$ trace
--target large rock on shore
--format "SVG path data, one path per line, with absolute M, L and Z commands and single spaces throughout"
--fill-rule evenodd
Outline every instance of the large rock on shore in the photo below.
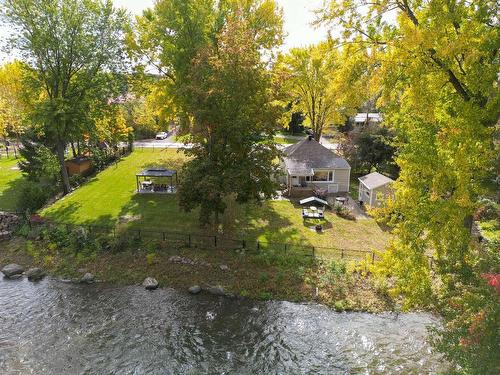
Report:
M 190 294 L 197 294 L 201 292 L 201 287 L 197 285 L 195 285 L 188 288 L 188 290 Z
M 80 280 L 81 283 L 91 284 L 92 283 L 95 281 L 95 278 L 93 274 L 89 273 L 85 273 L 85 274 Z
M 30 268 L 26 273 L 28 280 L 32 281 L 36 281 L 40 280 L 45 276 L 45 272 L 42 269 L 38 268 Z
M 21 266 L 17 264 L 9 264 L 5 266 L 1 271 L 7 278 L 14 278 L 18 275 L 20 275 L 24 272 L 24 268 Z
M 153 290 L 158 288 L 159 284 L 157 280 L 151 277 L 147 277 L 143 282 L 142 285 L 145 289 L 149 290 Z

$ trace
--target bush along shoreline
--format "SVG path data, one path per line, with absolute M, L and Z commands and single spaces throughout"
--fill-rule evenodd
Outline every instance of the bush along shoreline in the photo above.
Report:
M 79 281 L 89 272 L 96 280 L 121 285 L 139 285 L 148 277 L 154 278 L 161 287 L 170 287 L 187 291 L 191 287 L 198 286 L 209 293 L 262 300 L 285 300 L 295 302 L 317 302 L 339 311 L 357 311 L 376 312 L 397 310 L 399 305 L 373 278 L 366 264 L 352 261 L 339 261 L 268 250 L 256 253 L 243 250 L 229 250 L 206 248 L 200 245 L 196 247 L 187 247 L 183 244 L 164 241 L 143 241 L 133 237 L 121 236 L 111 237 L 104 234 L 90 233 L 84 227 L 48 226 L 35 226 L 31 228 L 27 224 L 18 230 L 17 235 L 7 241 L 0 241 L 0 268 L 15 262 L 27 268 L 37 267 L 54 276 Z

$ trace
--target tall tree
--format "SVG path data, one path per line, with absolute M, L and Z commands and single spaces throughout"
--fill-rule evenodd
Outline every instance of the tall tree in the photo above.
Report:
M 194 146 L 188 153 L 193 157 L 186 165 L 183 171 L 179 193 L 181 206 L 188 211 L 200 206 L 200 220 L 204 223 L 210 222 L 213 216 L 215 223 L 225 208 L 225 199 L 231 195 L 241 202 L 270 195 L 274 191 L 271 176 L 275 168 L 274 161 L 278 153 L 272 141 L 276 113 L 272 104 L 273 86 L 265 57 L 272 56 L 272 49 L 282 41 L 282 25 L 281 12 L 273 0 L 234 0 L 217 2 L 208 0 L 170 1 L 158 1 L 153 11 L 146 11 L 138 24 L 139 34 L 136 42 L 132 42 L 132 50 L 151 59 L 164 75 L 163 86 L 182 122 L 182 129 Z
M 74 138 L 83 125 L 88 126 L 91 103 L 96 100 L 96 95 L 103 95 L 107 84 L 101 72 L 113 70 L 123 63 L 122 49 L 123 31 L 126 20 L 125 12 L 114 9 L 111 0 L 100 1 L 96 0 L 2 0 L 4 18 L 17 33 L 12 39 L 13 46 L 19 50 L 24 60 L 36 73 L 29 83 L 44 93 L 34 107 L 33 119 L 43 133 L 48 142 L 55 145 L 60 166 L 64 192 L 68 193 L 70 189 L 69 180 L 65 164 L 65 150 L 69 140 Z
M 491 274 L 500 273 L 498 262 L 492 254 L 489 262 L 480 262 L 480 258 L 488 258 L 489 251 L 478 252 L 470 230 L 473 214 L 478 207 L 480 198 L 496 179 L 494 133 L 500 112 L 498 89 L 499 48 L 498 5 L 496 1 L 420 0 L 376 0 L 367 5 L 365 1 L 330 1 L 323 14 L 323 20 L 334 23 L 343 28 L 344 42 L 368 45 L 380 56 L 380 64 L 375 78 L 384 91 L 379 102 L 386 114 L 385 121 L 393 126 L 400 141 L 397 162 L 401 169 L 400 177 L 396 183 L 396 196 L 390 208 L 396 238 L 385 254 L 381 271 L 397 277 L 396 290 L 405 296 L 408 305 L 425 303 L 436 297 L 452 337 L 448 344 L 450 358 L 472 373 L 493 373 L 498 361 L 485 360 L 491 353 L 491 342 L 498 342 L 498 331 L 487 328 L 499 323 L 499 309 L 491 308 L 495 302 L 494 292 L 482 293 L 474 297 L 475 286 L 485 284 L 480 272 Z M 436 275 L 441 283 L 431 284 L 427 255 L 435 256 Z M 467 342 L 471 331 L 475 331 L 474 345 L 461 345 Z M 480 322 L 472 318 L 482 312 L 484 316 Z
M 7 63 L 0 67 L 0 137 L 5 139 L 9 136 L 19 139 L 19 136 L 24 133 L 27 123 L 26 119 L 27 113 L 27 103 L 22 83 L 23 81 L 23 64 L 19 61 L 15 61 L 11 63 Z
M 364 102 L 368 93 L 366 79 L 368 72 L 368 56 L 359 53 L 351 55 L 351 48 L 347 45 L 343 50 L 335 47 L 334 42 L 330 40 L 304 48 L 294 48 L 276 64 L 276 68 L 285 78 L 286 84 L 282 87 L 286 92 L 286 103 L 293 102 L 292 111 L 303 112 L 306 116 L 305 125 L 312 129 L 315 139 L 319 140 L 324 131 L 331 125 L 342 123 L 346 116 L 353 114 L 357 108 Z

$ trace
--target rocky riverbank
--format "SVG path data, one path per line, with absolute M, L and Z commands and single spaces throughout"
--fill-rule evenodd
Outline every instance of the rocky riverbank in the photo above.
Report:
M 17 263 L 25 269 L 37 268 L 51 275 L 79 282 L 100 281 L 122 285 L 142 285 L 151 291 L 159 287 L 171 287 L 195 294 L 202 292 L 223 296 L 245 297 L 259 300 L 315 301 L 339 310 L 366 311 L 372 312 L 393 310 L 395 305 L 391 299 L 382 291 L 376 288 L 371 277 L 344 264 L 286 259 L 272 259 L 262 256 L 248 255 L 231 252 L 210 250 L 167 248 L 154 252 L 141 249 L 116 253 L 104 252 L 86 256 L 48 247 L 44 243 L 26 240 L 22 238 L 15 238 L 8 241 L 0 241 L 0 269 L 11 263 Z

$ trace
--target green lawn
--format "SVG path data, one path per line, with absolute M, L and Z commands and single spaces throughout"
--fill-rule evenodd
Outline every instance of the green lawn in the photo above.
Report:
M 4 209 L 7 210 L 14 210 L 16 207 L 22 185 L 25 182 L 20 170 L 16 167 L 19 159 L 11 158 L 0 158 L 0 210 Z
M 84 224 L 116 225 L 125 218 L 128 223 L 119 225 L 133 228 L 154 229 L 170 231 L 180 231 L 190 233 L 213 232 L 213 230 L 201 229 L 198 223 L 197 212 L 185 213 L 179 209 L 176 195 L 135 195 L 135 174 L 146 166 L 159 165 L 175 169 L 179 168 L 185 159 L 183 154 L 172 149 L 159 151 L 145 149 L 135 151 L 116 165 L 111 166 L 79 189 L 43 211 L 42 215 L 64 222 Z M 255 204 L 239 205 L 229 200 L 227 209 L 221 220 L 221 228 L 225 235 L 232 238 L 274 242 L 301 243 L 305 245 L 321 247 L 332 247 L 355 250 L 364 250 L 381 249 L 385 246 L 389 235 L 379 229 L 378 225 L 372 219 L 361 219 L 357 221 L 351 221 L 340 218 L 332 213 L 326 213 L 325 231 L 321 234 L 310 228 L 314 223 L 304 224 L 301 215 L 301 207 L 289 201 L 269 201 L 259 205 Z
M 284 136 L 286 137 L 274 137 L 274 141 L 278 144 L 286 144 L 284 145 L 290 144 L 294 144 L 298 142 L 300 140 L 293 138 L 288 137 Z

